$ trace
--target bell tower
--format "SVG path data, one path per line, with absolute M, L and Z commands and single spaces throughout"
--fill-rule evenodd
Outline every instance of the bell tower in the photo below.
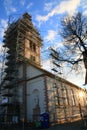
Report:
M 6 54 L 5 58 L 3 59 L 7 58 L 6 59 L 4 62 L 6 66 L 5 69 L 2 65 L 2 71 L 4 68 L 4 77 L 2 77 L 1 94 L 2 98 L 3 96 L 3 101 L 5 98 L 5 102 L 0 105 L 3 106 L 3 112 L 5 113 L 5 117 L 4 117 L 6 121 L 12 121 L 14 116 L 16 119 L 15 115 L 20 118 L 21 118 L 22 115 L 24 120 L 25 119 L 26 121 L 26 99 L 27 83 L 26 85 L 27 77 L 27 63 L 29 63 L 39 67 L 41 66 L 40 53 L 40 49 L 42 45 L 42 40 L 37 30 L 34 26 L 32 22 L 31 16 L 27 13 L 25 13 L 25 14 L 16 21 L 15 21 L 10 24 L 5 32 L 5 34 L 3 40 L 4 44 L 3 46 L 5 50 Z M 20 88 L 21 88 L 22 92 L 20 93 L 22 94 L 21 98 L 22 102 L 20 102 L 19 95 L 20 95 L 19 92 Z M 21 71 L 21 78 L 20 78 L 19 74 Z M 22 82 L 22 86 L 20 84 L 20 80 Z
M 42 40 L 39 33 L 38 34 L 37 28 L 36 30 L 32 23 L 31 16 L 29 14 L 25 13 L 23 16 L 23 18 L 19 21 L 21 22 L 25 22 L 23 24 L 25 25 L 23 25 L 25 32 L 25 47 L 24 52 L 25 58 L 29 59 L 29 61 L 38 65 L 40 65 L 40 49 L 42 45 Z
M 40 36 L 40 35 L 37 30 L 32 23 L 32 21 L 31 16 L 27 13 L 26 12 L 20 20 L 19 19 L 18 30 L 18 38 L 17 38 L 19 42 L 18 43 L 18 47 L 20 48 L 16 49 L 19 51 L 22 47 L 22 49 L 19 53 L 18 51 L 18 55 L 19 55 L 26 59 L 32 63 L 39 66 L 41 65 L 40 54 L 40 49 L 42 45 L 42 40 Z M 21 41 L 22 43 L 20 46 Z

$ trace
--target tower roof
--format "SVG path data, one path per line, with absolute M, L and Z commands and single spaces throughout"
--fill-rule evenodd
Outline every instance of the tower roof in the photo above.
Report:
M 26 19 L 32 20 L 31 16 L 30 16 L 27 12 L 23 14 L 23 18 L 28 18 Z

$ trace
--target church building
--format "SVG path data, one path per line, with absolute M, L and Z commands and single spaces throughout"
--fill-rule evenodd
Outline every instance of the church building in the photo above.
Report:
M 4 44 L 3 46 L 5 54 L 5 58 L 3 57 L 5 65 L 2 66 L 2 71 L 4 68 L 4 73 L 2 73 L 2 79 L 0 91 L 1 91 L 0 98 L 1 96 L 0 103 L 0 119 L 1 121 L 10 122 L 23 120 L 27 122 L 32 121 L 30 122 L 38 121 L 41 113 L 48 113 L 50 118 L 49 119 L 50 123 L 60 123 L 72 121 L 79 120 L 84 113 L 86 112 L 87 106 L 87 91 L 68 81 L 58 76 L 56 76 L 50 72 L 42 68 L 41 63 L 41 53 L 40 51 L 43 44 L 41 43 L 43 42 L 37 29 L 33 25 L 31 16 L 27 13 L 25 13 L 25 14 L 16 21 L 15 21 L 9 25 L 5 33 L 3 40 Z

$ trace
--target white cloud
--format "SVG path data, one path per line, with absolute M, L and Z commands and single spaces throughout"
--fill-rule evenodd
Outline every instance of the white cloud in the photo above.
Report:
M 84 69 L 84 66 L 82 64 L 83 67 L 81 72 L 78 72 L 78 74 L 74 71 L 71 72 L 69 67 L 62 67 L 60 68 L 61 70 L 58 71 L 61 71 L 63 74 L 58 76 L 60 76 L 63 78 L 74 84 L 73 83 L 81 87 L 85 87 L 83 85 L 85 83 L 85 69 Z M 54 67 L 52 63 L 52 59 L 51 58 L 48 58 L 47 60 L 43 60 L 43 62 L 42 62 L 42 67 L 48 71 L 52 72 L 52 69 Z M 57 70 L 58 70 L 58 69 Z M 58 75 L 58 74 L 57 75 Z
M 85 70 L 83 62 L 81 65 L 80 63 L 80 67 L 78 71 L 72 70 L 71 72 L 71 68 L 67 67 L 66 66 L 62 68 L 63 70 L 63 74 L 65 78 L 66 79 L 71 82 L 81 87 L 85 82 Z
M 2 39 L 4 35 L 4 29 L 2 27 L 0 30 L 0 38 Z
M 13 5 L 12 0 L 4 0 L 4 7 L 7 14 L 8 15 L 9 15 L 13 12 L 16 12 L 17 10 Z
M 46 59 L 48 60 L 43 60 L 42 63 L 42 68 L 46 69 L 47 71 L 51 72 L 52 64 L 51 63 L 51 59 Z
M 15 7 L 8 7 L 10 8 L 6 7 L 5 8 L 8 16 L 9 15 L 12 13 L 17 11 Z
M 0 41 L 0 53 L 2 49 L 2 43 Z
M 63 46 L 63 42 L 57 42 L 59 41 L 55 42 L 55 45 L 53 47 L 55 50 L 59 48 L 62 48 Z
M 77 75 L 72 73 L 69 75 L 68 74 L 67 80 L 68 80 L 73 83 L 81 87 L 83 87 L 81 86 L 85 84 L 85 74 L 82 75 L 80 74 Z
M 12 12 L 16 12 L 17 11 L 15 7 L 12 7 L 8 10 Z
M 87 2 L 83 7 L 83 9 L 87 9 Z
M 83 13 L 84 16 L 87 16 L 87 11 L 86 9 Z
M 81 0 L 81 5 L 83 9 L 86 9 L 87 7 L 87 0 Z
M 81 0 L 81 7 L 83 11 L 83 15 L 86 16 L 87 16 L 87 0 Z
M 4 53 L 5 51 L 4 50 L 6 49 L 3 46 L 2 42 L 0 42 L 0 58 L 2 58 L 1 55 L 3 56 Z M 1 59 L 0 60 L 1 60 Z
M 56 35 L 56 31 L 52 30 L 50 30 L 49 29 L 48 34 L 44 39 L 48 41 L 54 40 Z
M 8 24 L 7 21 L 8 20 L 1 19 L 0 24 L 0 37 L 2 40 L 4 33 L 5 29 L 6 29 Z
M 45 2 L 44 11 L 50 11 L 52 9 L 53 3 L 54 2 L 49 2 L 51 3 L 46 3 Z
M 73 14 L 76 10 L 77 8 L 80 4 L 80 0 L 75 0 L 77 1 L 73 0 L 67 0 L 69 1 L 64 1 L 62 2 L 53 9 L 46 15 L 44 16 L 38 15 L 36 16 L 36 20 L 40 22 L 40 23 L 43 22 L 47 22 L 45 21 L 49 20 L 49 18 L 55 15 L 65 13 L 65 12 L 69 14 Z
M 34 3 L 29 3 L 26 8 L 29 9 L 33 4 Z

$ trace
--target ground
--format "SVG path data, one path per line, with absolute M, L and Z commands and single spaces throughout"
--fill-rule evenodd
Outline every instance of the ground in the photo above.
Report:
M 79 120 L 81 121 L 72 122 L 74 123 L 61 124 L 53 126 L 51 126 L 48 128 L 40 128 L 32 127 L 34 128 L 28 127 L 24 128 L 26 127 L 22 124 L 21 125 L 19 128 L 17 125 L 15 127 L 11 126 L 7 128 L 8 127 L 0 128 L 0 130 L 45 130 L 43 129 L 52 130 L 87 130 L 87 126 L 85 126 L 83 125 L 83 121 Z

